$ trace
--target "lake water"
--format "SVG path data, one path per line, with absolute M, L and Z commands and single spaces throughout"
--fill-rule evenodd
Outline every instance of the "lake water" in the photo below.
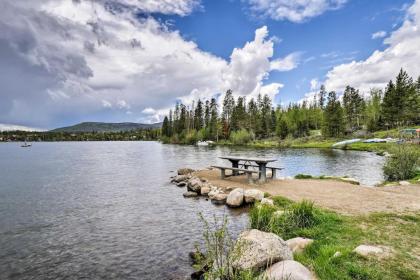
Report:
M 221 147 L 217 148 L 165 145 L 155 142 L 63 142 L 59 143 L 36 143 L 30 148 L 21 148 L 18 143 L 0 143 L 0 278 L 6 279 L 186 279 L 191 272 L 188 254 L 194 247 L 194 243 L 202 241 L 202 225 L 197 214 L 201 212 L 209 220 L 215 215 L 221 217 L 226 213 L 229 217 L 231 231 L 235 234 L 247 227 L 248 221 L 245 211 L 227 209 L 223 206 L 216 207 L 204 199 L 183 199 L 183 190 L 169 183 L 169 178 L 179 167 L 203 168 L 216 163 L 224 163 L 216 157 L 229 154 L 250 156 L 275 157 L 280 161 L 275 164 L 286 168 L 277 176 L 290 176 L 300 173 L 335 175 L 347 175 L 357 178 L 363 183 L 372 185 L 382 180 L 381 168 L 384 159 L 372 153 L 335 150 L 301 149 L 254 149 Z

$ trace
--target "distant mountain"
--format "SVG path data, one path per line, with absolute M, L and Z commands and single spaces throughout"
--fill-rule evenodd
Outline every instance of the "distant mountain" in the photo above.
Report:
M 118 132 L 135 130 L 142 129 L 147 129 L 160 128 L 162 125 L 162 123 L 147 124 L 126 122 L 122 123 L 114 123 L 92 122 L 84 122 L 72 126 L 64 127 L 51 130 L 51 132 L 93 132 L 91 131 L 100 132 Z

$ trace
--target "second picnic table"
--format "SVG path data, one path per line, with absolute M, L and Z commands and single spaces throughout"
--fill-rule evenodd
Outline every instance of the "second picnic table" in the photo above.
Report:
M 223 156 L 218 158 L 229 160 L 232 164 L 232 168 L 239 168 L 240 163 L 246 169 L 250 166 L 254 166 L 250 163 L 254 162 L 258 166 L 259 172 L 259 178 L 261 182 L 266 182 L 267 177 L 266 176 L 266 172 L 267 164 L 273 162 L 277 161 L 276 159 L 264 158 L 252 158 L 233 156 Z M 233 171 L 233 176 L 238 175 L 238 171 Z M 273 176 L 275 171 L 274 169 L 281 169 L 279 168 L 275 168 L 272 170 Z M 243 161 L 243 163 L 239 162 Z

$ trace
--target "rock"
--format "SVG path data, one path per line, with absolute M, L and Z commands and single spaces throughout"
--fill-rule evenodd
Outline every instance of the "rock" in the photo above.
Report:
M 206 196 L 210 193 L 211 189 L 210 186 L 206 185 L 205 185 L 201 187 L 200 194 L 204 196 Z
M 180 168 L 182 169 L 178 169 L 177 174 L 180 175 L 187 175 L 192 173 L 193 171 L 194 173 L 194 170 L 189 168 Z
M 341 256 L 342 254 L 342 253 L 338 251 L 334 253 L 333 258 L 336 258 Z
M 274 212 L 273 215 L 274 217 L 278 217 L 282 216 L 285 212 L 284 210 L 278 210 Z
M 406 181 L 399 181 L 399 184 L 403 186 L 406 186 L 412 184 L 410 182 Z
M 254 229 L 240 233 L 234 249 L 241 253 L 239 257 L 233 261 L 233 268 L 243 270 L 249 270 L 247 269 L 257 270 L 265 267 L 273 263 L 284 260 L 293 260 L 293 255 L 285 241 L 275 234 L 264 232 Z
M 172 180 L 172 182 L 178 183 L 181 182 L 186 181 L 190 179 L 190 176 L 188 175 L 177 175 L 179 176 L 175 176 Z
M 300 263 L 296 261 L 290 260 L 286 260 L 284 261 L 278 262 L 273 265 L 265 271 L 264 275 L 265 275 L 266 279 L 271 280 L 312 280 L 316 279 L 310 271 L 304 266 Z
M 348 182 L 348 183 L 356 185 L 360 185 L 360 182 L 353 178 L 350 178 L 344 177 L 339 179 L 341 179 L 341 181 Z
M 256 201 L 261 201 L 264 197 L 264 192 L 256 189 L 248 189 L 250 190 L 245 190 L 244 197 L 246 203 L 252 203 Z
M 367 257 L 372 256 L 376 257 L 380 259 L 386 258 L 391 256 L 393 252 L 391 248 L 384 246 L 380 245 L 376 246 L 368 245 L 360 245 L 354 249 L 353 252 L 363 257 Z
M 188 184 L 187 183 L 183 181 L 178 183 L 177 182 L 176 186 L 180 187 L 184 187 Z
M 269 205 L 274 206 L 274 203 L 272 199 L 267 198 L 263 198 L 261 201 L 261 204 L 264 205 Z
M 288 246 L 292 251 L 294 253 L 299 253 L 303 251 L 306 247 L 313 243 L 314 240 L 300 237 L 296 237 L 288 240 L 286 242 Z
M 218 193 L 211 198 L 211 202 L 218 205 L 225 204 L 225 202 L 226 204 L 227 194 L 222 193 Z
M 231 207 L 238 207 L 242 205 L 244 200 L 244 189 L 240 188 L 236 188 L 229 193 L 227 197 L 226 204 Z
M 203 184 L 199 178 L 194 177 L 189 180 L 187 186 L 188 190 L 191 191 L 195 192 L 200 193 L 201 188 L 203 185 Z
M 211 191 L 208 193 L 208 197 L 211 199 L 218 194 L 221 193 L 219 189 L 215 188 L 211 188 Z
M 199 196 L 198 195 L 196 192 L 188 191 L 186 192 L 182 195 L 186 198 L 195 197 Z

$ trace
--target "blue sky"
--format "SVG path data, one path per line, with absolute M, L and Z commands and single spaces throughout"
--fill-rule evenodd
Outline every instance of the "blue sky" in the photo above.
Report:
M 0 130 L 17 127 L 48 129 L 84 121 L 129 122 L 160 122 L 178 100 L 191 107 L 193 100 L 219 96 L 219 103 L 227 89 L 232 89 L 236 96 L 256 97 L 259 93 L 267 94 L 275 100 L 275 104 L 286 104 L 312 98 L 322 84 L 340 94 L 346 85 L 352 85 L 367 95 L 372 88 L 383 88 L 403 67 L 414 78 L 420 74 L 420 0 L 305 0 L 299 1 L 277 0 L 33 0 L 3 0 L 0 16 Z
M 354 60 L 363 60 L 370 56 L 374 50 L 383 50 L 385 47 L 381 39 L 372 39 L 372 34 L 379 31 L 391 32 L 402 24 L 407 7 L 411 5 L 414 1 L 398 0 L 386 0 L 374 1 L 356 0 L 347 2 L 343 8 L 332 11 L 328 11 L 321 15 L 307 20 L 301 24 L 288 21 L 279 21 L 268 18 L 253 16 L 241 0 L 207 0 L 202 2 L 203 8 L 186 17 L 174 16 L 160 16 L 161 20 L 171 20 L 175 29 L 179 30 L 184 37 L 197 43 L 200 48 L 229 60 L 233 48 L 242 47 L 245 42 L 251 40 L 255 30 L 261 26 L 266 25 L 271 36 L 275 36 L 282 41 L 275 44 L 274 57 L 281 57 L 293 52 L 302 52 L 300 66 L 288 72 L 271 73 L 268 82 L 278 81 L 285 85 L 280 94 L 275 99 L 285 103 L 299 101 L 310 89 L 310 80 L 315 78 L 322 81 L 326 74 L 333 66 Z

